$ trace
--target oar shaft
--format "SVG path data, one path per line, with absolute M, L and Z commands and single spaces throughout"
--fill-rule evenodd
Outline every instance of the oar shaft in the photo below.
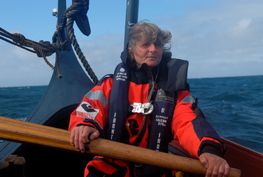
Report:
M 87 146 L 88 152 L 94 154 L 132 162 L 144 164 L 153 165 L 170 169 L 174 169 L 181 170 L 187 172 L 201 174 L 205 174 L 205 169 L 198 160 L 193 159 L 170 154 L 161 152 L 157 152 L 152 150 L 138 147 L 116 142 L 111 141 L 103 139 L 96 139 Z M 0 117 L 0 138 L 16 141 L 36 144 L 68 150 L 77 152 L 78 150 L 71 145 L 69 141 L 69 133 L 65 130 L 60 129 L 27 122 Z M 231 168 L 230 173 L 230 177 L 240 177 L 240 170 Z
M 161 152 L 157 152 L 152 150 L 126 144 L 115 142 L 108 140 L 102 139 L 98 139 L 91 142 L 88 147 L 90 153 L 94 154 L 98 154 L 104 156 L 113 158 L 127 161 L 131 161 L 137 163 L 152 165 L 170 169 L 175 169 L 180 170 L 186 172 L 197 174 L 205 174 L 206 170 L 201 164 L 198 160 L 193 159 Z M 230 171 L 229 177 L 241 177 L 241 172 L 239 169 L 231 168 Z

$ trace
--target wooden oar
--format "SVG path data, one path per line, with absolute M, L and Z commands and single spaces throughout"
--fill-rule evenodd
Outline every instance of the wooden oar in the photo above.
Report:
M 92 153 L 90 154 L 100 155 L 117 159 L 139 163 L 157 166 L 170 169 L 175 169 L 187 172 L 199 174 L 205 174 L 205 169 L 198 160 L 170 154 L 161 152 L 157 152 L 152 150 L 138 147 L 116 142 L 103 139 L 100 138 L 91 142 L 91 143 L 87 145 L 87 152 Z M 69 141 L 69 133 L 65 130 L 33 123 L 21 121 L 3 117 L 0 117 L 0 138 L 14 141 L 37 144 L 72 151 L 78 152 L 78 150 L 71 145 Z M 240 177 L 241 173 L 239 169 L 231 168 L 229 177 Z

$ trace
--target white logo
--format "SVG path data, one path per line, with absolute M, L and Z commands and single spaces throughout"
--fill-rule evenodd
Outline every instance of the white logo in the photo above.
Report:
M 120 68 L 120 72 L 125 72 L 125 69 L 124 68 Z
M 99 109 L 96 109 L 92 107 L 89 103 L 84 101 L 84 102 L 81 103 L 76 110 L 77 115 L 82 117 L 91 119 L 95 119 L 98 113 L 99 113 Z
M 127 74 L 126 72 L 125 74 L 125 69 L 124 68 L 120 68 L 119 72 L 117 72 L 116 76 L 116 80 L 125 81 L 126 81 L 128 77 Z
M 144 104 L 135 102 L 132 104 L 131 105 L 132 109 L 131 112 L 136 113 L 141 113 L 145 115 L 151 114 L 152 113 L 154 108 L 152 104 L 148 102 L 149 103 L 142 103 Z

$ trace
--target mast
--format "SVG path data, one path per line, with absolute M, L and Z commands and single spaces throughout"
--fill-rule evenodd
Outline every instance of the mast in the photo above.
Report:
M 61 23 L 64 21 L 61 21 L 65 18 L 63 18 L 64 16 L 64 14 L 66 10 L 66 0 L 58 0 L 57 8 L 54 8 L 52 11 L 52 15 L 56 17 L 57 17 L 57 25 L 63 24 Z
M 57 24 L 60 24 L 63 19 L 64 14 L 66 10 L 66 0 L 58 0 L 58 9 L 57 20 Z
M 129 30 L 131 26 L 132 25 L 136 23 L 137 23 L 138 19 L 139 0 L 127 0 L 126 3 L 126 15 L 125 28 L 124 45 L 124 50 L 126 47 L 128 42 L 128 38 Z

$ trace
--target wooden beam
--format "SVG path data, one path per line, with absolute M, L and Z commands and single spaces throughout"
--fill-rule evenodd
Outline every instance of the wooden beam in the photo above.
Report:
M 94 140 L 89 144 L 87 146 L 87 152 L 96 155 L 101 155 L 106 157 L 139 163 L 157 166 L 170 169 L 175 169 L 187 172 L 199 174 L 205 174 L 206 170 L 205 169 L 198 160 L 170 154 L 161 152 L 157 152 L 152 150 L 130 145 L 99 138 L 99 139 Z M 72 151 L 79 152 L 74 146 L 70 144 L 69 139 L 69 133 L 65 130 L 33 123 L 13 119 L 4 117 L 0 117 L 0 138 L 15 141 L 26 143 L 30 143 L 42 145 Z M 239 169 L 231 168 L 230 171 L 230 177 L 240 177 L 241 173 Z

